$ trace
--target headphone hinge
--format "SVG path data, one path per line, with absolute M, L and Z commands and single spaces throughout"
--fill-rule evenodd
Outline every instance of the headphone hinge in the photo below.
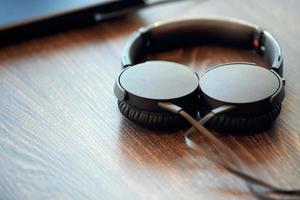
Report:
M 264 36 L 264 31 L 262 30 L 257 30 L 254 34 L 253 41 L 253 45 L 256 52 L 260 55 L 264 55 L 265 50 L 264 39 L 263 40 Z
M 141 37 L 145 48 L 148 49 L 149 49 L 152 43 L 151 40 L 151 34 L 149 30 L 147 28 L 143 27 L 139 29 L 138 28 L 138 32 L 140 36 Z

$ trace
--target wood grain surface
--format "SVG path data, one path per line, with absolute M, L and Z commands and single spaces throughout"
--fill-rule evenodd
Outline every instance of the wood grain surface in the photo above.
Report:
M 65 32 L 0 48 L 0 199 L 162 199 L 255 199 L 248 190 L 244 182 L 216 166 L 208 158 L 207 140 L 203 139 L 203 154 L 195 154 L 186 147 L 183 140 L 184 131 L 159 133 L 141 128 L 128 121 L 119 113 L 113 91 L 114 80 L 121 69 L 120 58 L 123 47 L 129 35 L 138 28 L 160 20 L 186 17 L 221 16 L 238 18 L 255 23 L 271 31 L 281 42 L 285 58 L 286 96 L 280 117 L 276 121 L 270 131 L 244 136 L 220 136 L 247 164 L 252 174 L 281 187 L 292 189 L 300 188 L 300 68 L 299 64 L 300 48 L 300 0 L 250 0 L 246 1 L 234 0 L 192 0 L 185 2 L 174 3 L 142 10 L 127 18 L 107 21 L 93 26 Z M 214 46 L 202 46 L 150 55 L 150 58 L 175 61 L 188 65 L 200 74 L 206 68 L 221 63 L 231 61 L 252 61 L 264 65 L 264 61 L 253 53 L 246 51 Z

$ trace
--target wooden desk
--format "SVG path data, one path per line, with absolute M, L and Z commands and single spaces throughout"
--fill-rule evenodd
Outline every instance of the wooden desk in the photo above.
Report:
M 205 144 L 203 155 L 194 154 L 186 147 L 183 141 L 184 130 L 172 133 L 164 132 L 160 134 L 138 127 L 122 117 L 118 110 L 113 91 L 114 80 L 120 71 L 120 57 L 124 44 L 130 33 L 140 27 L 157 21 L 178 17 L 225 16 L 243 19 L 260 25 L 268 29 L 278 37 L 283 47 L 285 62 L 284 76 L 287 80 L 285 100 L 281 114 L 270 131 L 247 136 L 220 136 L 248 165 L 253 175 L 275 183 L 279 186 L 292 189 L 300 188 L 300 69 L 299 65 L 300 47 L 299 33 L 300 3 L 296 0 L 281 1 L 263 0 L 259 1 L 253 0 L 244 1 L 232 0 L 223 1 L 213 0 L 194 1 L 175 3 L 144 10 L 126 19 L 115 20 L 88 27 L 5 47 L 0 49 L 0 199 L 227 199 L 254 199 L 243 182 L 215 165 L 205 156 Z M 157 58 L 180 62 L 190 66 L 200 73 L 207 67 L 223 62 L 234 61 L 252 61 L 264 64 L 256 55 L 249 52 L 219 47 L 206 47 L 180 49 L 151 56 Z

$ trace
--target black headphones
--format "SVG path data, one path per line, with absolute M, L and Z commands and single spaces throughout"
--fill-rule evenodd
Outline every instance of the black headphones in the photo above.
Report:
M 213 113 L 205 125 L 217 130 L 238 132 L 243 131 L 257 131 L 268 127 L 280 113 L 281 105 L 284 98 L 284 81 L 282 77 L 283 65 L 283 59 L 280 47 L 276 39 L 268 32 L 246 22 L 230 19 L 191 19 L 189 20 L 173 21 L 163 23 L 159 22 L 133 33 L 126 45 L 122 59 L 123 70 L 118 77 L 114 89 L 120 112 L 128 119 L 142 126 L 152 129 L 167 129 L 184 126 L 187 122 L 180 116 L 167 111 L 159 103 L 169 102 L 178 106 L 195 118 L 199 112 L 201 117 Z M 212 43 L 252 49 L 260 55 L 265 57 L 270 67 L 269 70 L 252 63 L 228 63 L 219 65 L 209 69 L 203 74 L 199 76 L 184 65 L 176 63 L 163 61 L 149 61 L 142 63 L 138 63 L 139 59 L 148 53 L 190 45 L 208 44 Z
M 250 191 L 257 197 L 264 200 L 293 199 L 300 199 L 300 190 L 286 190 L 252 176 L 245 169 L 245 165 L 230 147 L 225 144 L 202 125 L 207 125 L 215 129 L 233 132 L 261 130 L 268 127 L 280 113 L 281 105 L 284 98 L 284 79 L 282 78 L 283 62 L 280 46 L 274 37 L 268 32 L 248 23 L 237 20 L 221 19 L 193 19 L 161 23 L 156 23 L 148 27 L 140 29 L 132 35 L 126 45 L 122 61 L 124 70 L 119 75 L 114 88 L 115 95 L 118 99 L 118 106 L 122 114 L 130 120 L 145 127 L 153 129 L 169 129 L 182 126 L 188 122 L 194 126 L 185 133 L 185 142 L 187 146 L 196 151 L 202 148 L 194 138 L 198 131 L 218 147 L 234 165 L 234 167 L 218 160 L 214 160 L 217 164 L 236 176 L 245 180 Z M 270 66 L 269 70 L 252 63 L 226 63 L 211 68 L 199 77 L 196 73 L 192 71 L 185 66 L 177 63 L 162 61 L 150 61 L 138 64 L 139 59 L 146 54 L 161 50 L 189 45 L 203 44 L 204 43 L 214 43 L 242 47 L 255 50 L 258 54 L 264 56 Z M 195 120 L 200 112 L 200 120 Z

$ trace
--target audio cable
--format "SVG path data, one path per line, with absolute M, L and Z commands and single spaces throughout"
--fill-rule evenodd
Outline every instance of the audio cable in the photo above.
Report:
M 248 174 L 243 163 L 232 149 L 220 140 L 211 132 L 203 126 L 216 115 L 235 109 L 235 106 L 229 105 L 222 106 L 213 110 L 205 116 L 199 121 L 195 119 L 180 107 L 174 104 L 167 102 L 161 102 L 157 105 L 163 109 L 173 113 L 178 114 L 187 120 L 193 127 L 188 130 L 185 134 L 185 142 L 187 146 L 197 152 L 202 148 L 198 143 L 194 141 L 193 136 L 195 136 L 196 131 L 200 132 L 214 144 L 230 159 L 235 167 L 230 166 L 224 162 L 221 162 L 214 160 L 213 161 L 220 166 L 232 174 L 242 179 L 246 182 L 247 186 L 252 193 L 258 198 L 264 200 L 300 200 L 300 190 L 288 190 L 279 188 L 260 179 L 254 177 Z M 258 190 L 259 188 L 267 190 L 267 191 Z

